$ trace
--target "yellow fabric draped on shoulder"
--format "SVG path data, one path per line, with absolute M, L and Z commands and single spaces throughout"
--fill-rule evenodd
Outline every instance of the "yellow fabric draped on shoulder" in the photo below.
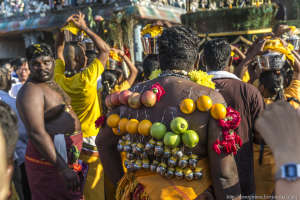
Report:
M 95 127 L 95 122 L 99 116 L 101 116 L 98 98 L 97 91 L 97 80 L 103 72 L 104 68 L 102 64 L 99 59 L 95 58 L 93 62 L 87 67 L 82 71 L 78 73 L 71 77 L 67 77 L 64 75 L 65 69 L 65 65 L 63 61 L 59 59 L 56 61 L 54 73 L 54 79 L 66 93 L 70 96 L 71 100 L 71 104 L 81 123 L 82 128 L 83 136 L 84 137 L 96 136 L 100 130 Z
M 291 98 L 291 97 L 295 98 L 300 101 L 300 80 L 292 80 L 290 85 L 289 87 L 285 89 L 284 93 L 286 98 Z M 290 103 L 295 109 L 299 108 L 300 105 L 297 103 L 293 101 L 290 101 Z

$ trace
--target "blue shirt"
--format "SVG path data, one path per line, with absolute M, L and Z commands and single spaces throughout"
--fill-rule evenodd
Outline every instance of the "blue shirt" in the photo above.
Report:
M 16 149 L 14 155 L 15 160 L 17 160 L 17 164 L 20 165 L 25 162 L 25 156 L 28 138 L 25 127 L 20 118 L 16 107 L 16 99 L 10 97 L 8 93 L 4 91 L 0 90 L 0 100 L 1 100 L 10 106 L 13 111 L 17 114 L 18 120 L 18 125 L 19 137 L 16 145 Z

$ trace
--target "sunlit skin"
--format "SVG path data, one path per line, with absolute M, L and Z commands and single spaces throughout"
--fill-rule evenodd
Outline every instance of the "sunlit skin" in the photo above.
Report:
M 29 79 L 19 91 L 16 104 L 21 118 L 27 130 L 28 136 L 30 140 L 42 156 L 48 161 L 56 167 L 59 176 L 59 174 L 63 176 L 69 189 L 76 190 L 79 186 L 77 175 L 72 170 L 68 168 L 67 164 L 61 156 L 57 154 L 54 146 L 53 139 L 55 134 L 67 134 L 75 132 L 80 132 L 80 123 L 76 115 L 72 109 L 65 111 L 65 104 L 70 104 L 70 102 L 65 102 L 61 94 L 48 85 L 53 85 L 54 65 L 54 59 L 50 56 L 40 56 L 29 61 L 29 68 L 31 72 Z M 65 185 L 61 185 L 58 187 L 65 187 Z
M 46 82 L 52 80 L 54 73 L 54 59 L 49 56 L 41 56 L 37 58 L 30 61 L 30 68 L 31 74 L 30 76 L 32 80 L 39 82 Z
M 30 72 L 27 62 L 26 62 L 21 65 L 23 66 L 20 66 L 16 71 L 17 76 L 18 74 L 19 81 L 23 84 L 25 83 L 28 78 L 30 74 Z

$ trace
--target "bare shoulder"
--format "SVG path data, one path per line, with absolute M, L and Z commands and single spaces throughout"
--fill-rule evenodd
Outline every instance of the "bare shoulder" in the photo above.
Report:
M 31 101 L 36 98 L 36 99 L 40 99 L 43 95 L 43 89 L 38 84 L 34 84 L 30 82 L 28 82 L 23 85 L 23 86 L 19 91 L 17 97 L 17 105 L 23 104 L 27 101 Z

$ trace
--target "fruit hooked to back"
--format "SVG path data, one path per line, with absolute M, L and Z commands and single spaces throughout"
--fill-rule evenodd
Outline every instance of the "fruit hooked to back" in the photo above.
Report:
M 138 93 L 134 93 L 130 95 L 128 99 L 128 105 L 132 108 L 137 109 L 141 107 L 141 103 L 140 101 L 141 95 Z
M 129 96 L 133 93 L 132 92 L 128 90 L 125 90 L 121 92 L 119 96 L 119 102 L 124 105 L 127 105 L 128 104 L 128 100 Z
M 159 122 L 154 123 L 151 127 L 150 132 L 150 134 L 151 136 L 158 140 L 161 140 L 164 136 L 167 130 L 166 126 L 163 124 Z
M 202 112 L 206 112 L 210 110 L 213 104 L 213 103 L 212 99 L 208 96 L 202 95 L 204 96 L 200 96 L 197 100 L 197 106 L 198 110 Z
M 155 93 L 151 90 L 148 90 L 144 92 L 141 97 L 141 101 L 144 106 L 149 107 L 153 107 L 156 103 L 157 98 Z
M 187 99 L 189 98 L 185 99 L 180 103 L 180 108 L 181 112 L 183 112 L 185 114 L 190 114 L 194 112 L 196 108 L 195 102 L 191 99 Z
M 113 128 L 117 128 L 120 120 L 120 116 L 117 114 L 111 114 L 107 119 L 107 120 L 106 122 L 109 127 Z
M 188 123 L 184 118 L 180 117 L 177 117 L 173 119 L 170 124 L 170 127 L 173 132 L 177 134 L 181 134 L 185 132 L 188 128 Z

